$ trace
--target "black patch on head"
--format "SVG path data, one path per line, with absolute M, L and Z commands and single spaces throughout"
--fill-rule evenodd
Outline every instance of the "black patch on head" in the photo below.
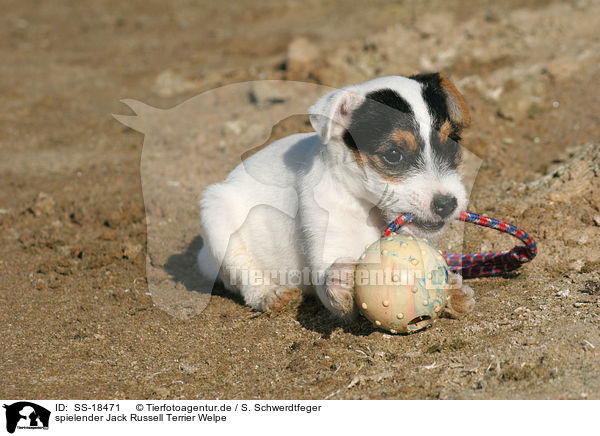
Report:
M 389 88 L 368 93 L 365 100 L 352 114 L 350 123 L 343 136 L 344 143 L 351 149 L 360 153 L 361 157 L 366 159 L 377 171 L 390 178 L 397 178 L 403 174 L 408 167 L 417 165 L 419 161 L 419 156 L 424 146 L 418 135 L 418 127 L 415 121 L 413 111 L 407 102 L 397 93 Z M 410 132 L 415 139 L 415 144 L 412 148 L 396 139 L 402 135 L 393 135 L 398 131 Z M 399 152 L 402 158 L 396 162 Z
M 413 127 L 414 123 L 414 118 L 412 110 L 406 101 L 394 91 L 390 89 L 384 89 L 368 93 L 364 102 L 352 113 L 351 122 L 348 128 L 345 132 L 343 138 L 347 146 L 356 150 L 366 151 L 376 145 L 383 136 L 389 135 L 394 128 L 402 126 L 406 129 Z
M 450 121 L 449 113 L 447 103 L 447 95 L 441 84 L 441 77 L 439 73 L 431 73 L 429 74 L 422 74 L 411 76 L 410 78 L 421 83 L 423 87 L 422 95 L 425 101 L 433 118 L 433 126 L 438 132 L 445 121 Z
M 433 131 L 430 138 L 430 142 L 435 159 L 440 167 L 445 167 L 449 169 L 455 170 L 458 166 L 461 160 L 461 149 L 458 141 L 460 138 L 456 140 L 450 137 L 444 140 L 440 136 L 437 131 Z
M 450 118 L 447 102 L 447 94 L 441 83 L 442 79 L 440 73 L 427 73 L 408 77 L 421 83 L 423 87 L 422 95 L 432 117 L 432 129 L 430 141 L 434 154 L 439 162 L 442 163 L 452 169 L 456 169 L 461 158 L 459 143 L 461 139 L 460 134 L 460 127 L 455 124 Z M 440 135 L 440 131 L 445 123 L 450 123 L 451 129 L 447 135 Z

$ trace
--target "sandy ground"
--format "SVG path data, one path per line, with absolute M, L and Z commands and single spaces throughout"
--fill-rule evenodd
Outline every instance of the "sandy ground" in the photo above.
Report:
M 1 398 L 413 398 L 600 398 L 600 251 L 600 127 L 598 111 L 600 68 L 600 36 L 597 31 L 599 1 L 415 2 L 304 1 L 216 2 L 104 2 L 60 2 L 6 1 L 0 24 L 0 126 L 0 321 L 4 332 L 0 346 Z M 471 280 L 478 303 L 475 311 L 460 320 L 440 319 L 427 331 L 408 336 L 387 336 L 364 320 L 342 327 L 313 299 L 298 301 L 274 317 L 254 313 L 236 297 L 217 289 L 203 311 L 161 303 L 145 277 L 147 229 L 140 170 L 143 135 L 116 122 L 111 113 L 130 114 L 118 100 L 131 97 L 158 108 L 169 109 L 207 90 L 229 83 L 260 79 L 295 79 L 336 87 L 381 75 L 440 70 L 448 73 L 467 98 L 474 124 L 464 136 L 464 146 L 483 159 L 468 208 L 518 224 L 537 238 L 541 253 L 533 262 L 511 277 Z M 173 294 L 196 302 L 194 256 L 201 242 L 196 210 L 189 209 L 185 230 L 167 241 L 165 254 L 149 264 Z M 224 177 L 247 149 L 241 127 L 220 130 L 222 138 L 205 146 L 205 159 L 195 175 L 195 190 Z M 463 251 L 509 248 L 514 240 L 485 230 L 466 227 Z M 274 127 L 273 136 L 308 130 L 305 117 L 295 117 Z M 288 54 L 288 46 L 299 36 L 307 39 L 298 56 Z M 215 116 L 226 117 L 227 108 L 215 106 Z

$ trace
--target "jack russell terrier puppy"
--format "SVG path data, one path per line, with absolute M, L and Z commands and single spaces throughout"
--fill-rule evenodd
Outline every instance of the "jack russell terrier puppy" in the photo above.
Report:
M 330 92 L 318 100 L 309 110 L 310 121 L 316 133 L 295 134 L 276 141 L 247 158 L 231 172 L 224 182 L 207 187 L 200 202 L 204 244 L 198 258 L 201 273 L 210 279 L 220 279 L 226 288 L 240 293 L 246 303 L 258 311 L 273 311 L 279 309 L 301 293 L 316 293 L 327 309 L 342 319 L 351 320 L 357 313 L 353 298 L 355 264 L 365 247 L 378 239 L 386 225 L 402 213 L 411 213 L 414 219 L 402 229 L 419 237 L 431 238 L 439 235 L 467 204 L 466 191 L 457 170 L 461 160 L 459 143 L 461 130 L 469 124 L 470 118 L 465 102 L 452 83 L 441 73 L 383 77 Z M 473 292 L 466 284 L 450 291 L 448 312 L 453 315 L 470 311 L 474 307 Z

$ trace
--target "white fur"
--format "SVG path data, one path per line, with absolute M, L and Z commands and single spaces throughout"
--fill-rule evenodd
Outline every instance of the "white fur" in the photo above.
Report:
M 240 293 L 248 305 L 259 310 L 270 310 L 295 287 L 305 293 L 316 292 L 323 304 L 332 312 L 342 317 L 354 314 L 352 284 L 349 277 L 339 279 L 339 274 L 354 270 L 350 263 L 359 257 L 365 246 L 378 239 L 386 222 L 403 212 L 410 212 L 424 219 L 431 218 L 430 205 L 434 192 L 452 193 L 458 198 L 458 211 L 466 205 L 466 193 L 458 175 L 435 166 L 430 149 L 431 116 L 421 95 L 421 84 L 405 77 L 394 76 L 376 79 L 362 84 L 334 91 L 324 96 L 309 109 L 311 123 L 317 133 L 291 135 L 273 143 L 248 158 L 231 172 L 224 182 L 208 186 L 200 202 L 204 244 L 198 259 L 201 272 L 210 279 L 216 279 L 218 273 L 227 288 Z M 375 171 L 358 166 L 341 137 L 350 120 L 351 112 L 363 102 L 365 94 L 383 88 L 391 88 L 400 94 L 411 106 L 427 148 L 424 167 L 399 184 L 383 180 Z M 329 281 L 329 286 L 319 283 L 314 286 L 304 280 L 299 284 L 282 283 L 280 278 L 258 282 L 243 279 L 247 271 L 307 271 Z

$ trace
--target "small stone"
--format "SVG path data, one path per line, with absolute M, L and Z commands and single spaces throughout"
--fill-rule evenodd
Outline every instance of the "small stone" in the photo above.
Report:
M 569 264 L 570 271 L 571 270 L 576 272 L 580 272 L 582 269 L 585 263 L 582 259 L 577 259 Z
M 404 314 L 403 313 L 399 313 L 395 316 L 399 319 L 403 319 L 404 318 Z
M 181 75 L 171 70 L 167 69 L 162 72 L 156 77 L 153 89 L 157 94 L 165 97 L 169 97 L 188 92 L 198 87 L 197 83 L 186 79 Z
M 107 228 L 100 234 L 99 239 L 106 241 L 109 241 L 116 240 L 118 236 L 117 232 L 113 229 Z
M 375 323 L 377 326 L 381 326 L 382 324 L 380 321 L 376 320 Z
M 50 215 L 54 213 L 54 209 L 55 203 L 53 198 L 46 193 L 40 192 L 37 197 L 36 201 L 31 209 L 36 217 L 43 215 Z
M 363 310 L 367 310 L 367 305 L 366 303 L 362 303 L 361 307 L 362 307 Z
M 222 134 L 228 136 L 230 135 L 235 136 L 239 136 L 244 130 L 244 126 L 242 121 L 240 120 L 234 120 L 236 121 L 231 120 L 224 123 L 222 129 Z
M 137 244 L 128 243 L 124 245 L 123 250 L 123 255 L 128 259 L 134 259 L 142 250 L 142 246 L 139 244 Z
M 411 264 L 415 266 L 419 264 L 419 261 L 416 259 L 412 259 L 411 262 Z
M 297 37 L 291 41 L 288 47 L 286 61 L 286 69 L 288 73 L 288 79 L 307 77 L 313 68 L 313 64 L 319 58 L 319 49 L 306 38 L 302 37 Z
M 389 305 L 389 301 L 385 300 L 382 302 L 382 304 L 384 307 L 388 307 Z

